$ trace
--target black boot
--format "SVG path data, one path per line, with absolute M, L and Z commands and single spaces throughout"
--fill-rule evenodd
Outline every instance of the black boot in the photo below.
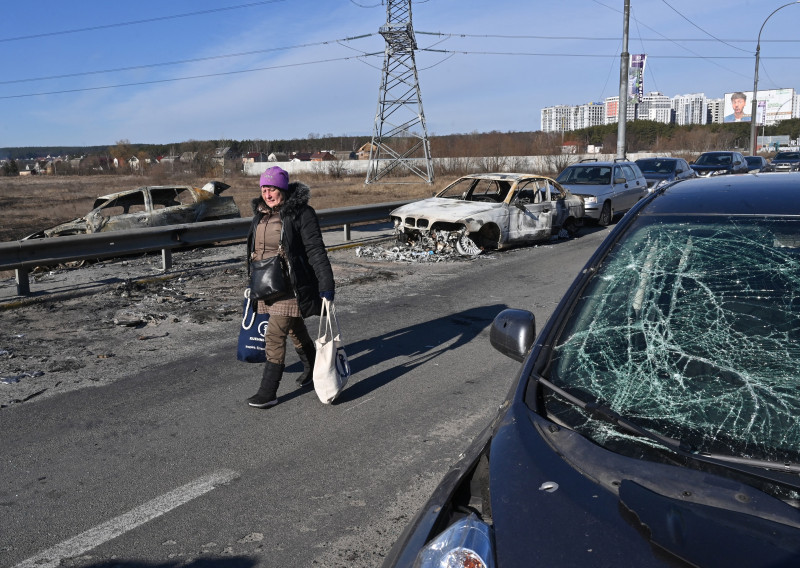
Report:
M 303 344 L 302 349 L 296 349 L 299 358 L 303 365 L 303 370 L 300 375 L 296 380 L 297 385 L 300 387 L 305 387 L 312 383 L 313 377 L 313 371 L 315 360 L 316 351 L 313 343 Z
M 284 369 L 284 365 L 266 361 L 261 382 L 258 392 L 247 400 L 249 405 L 256 408 L 270 408 L 278 403 L 276 394 Z

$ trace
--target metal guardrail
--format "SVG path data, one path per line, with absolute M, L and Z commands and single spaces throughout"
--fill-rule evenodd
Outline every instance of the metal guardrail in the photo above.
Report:
M 163 270 L 171 269 L 171 252 L 174 248 L 209 244 L 246 238 L 252 217 L 193 223 L 50 238 L 15 241 L 0 243 L 0 270 L 15 270 L 17 295 L 30 295 L 29 271 L 34 267 L 85 260 L 106 258 L 162 250 Z M 350 226 L 355 223 L 388 220 L 390 211 L 412 201 L 400 201 L 386 203 L 321 210 L 317 212 L 321 227 L 344 226 L 345 240 L 350 240 Z

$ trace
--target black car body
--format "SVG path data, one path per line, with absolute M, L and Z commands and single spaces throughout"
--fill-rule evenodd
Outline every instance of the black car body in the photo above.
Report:
M 648 190 L 652 191 L 662 186 L 677 180 L 683 180 L 697 177 L 696 173 L 683 158 L 664 157 L 641 158 L 635 161 L 647 181 Z
M 748 173 L 748 167 L 743 155 L 739 152 L 725 151 L 704 152 L 691 164 L 691 168 L 696 172 L 698 176 L 705 177 L 729 174 L 739 174 Z
M 491 343 L 500 351 L 523 362 L 519 376 L 496 417 L 448 474 L 387 555 L 383 568 L 577 566 L 628 566 L 771 567 L 800 565 L 800 375 L 800 303 L 797 292 L 800 275 L 800 174 L 756 175 L 682 181 L 648 195 L 621 220 L 590 259 L 534 341 L 535 326 L 531 312 L 509 309 L 497 315 L 490 331 Z
M 769 171 L 769 165 L 767 161 L 764 157 L 760 156 L 744 156 L 748 167 L 748 172 L 754 172 Z
M 800 171 L 800 152 L 796 151 L 783 151 L 777 153 L 771 160 L 769 166 L 768 171 L 775 172 L 779 172 Z

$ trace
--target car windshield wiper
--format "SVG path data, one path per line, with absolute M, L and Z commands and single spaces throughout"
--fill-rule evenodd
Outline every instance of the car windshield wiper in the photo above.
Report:
M 740 473 L 800 490 L 800 482 L 794 475 L 790 478 L 783 474 L 800 474 L 800 464 L 788 462 L 778 462 L 720 454 L 701 452 L 686 442 L 663 435 L 638 425 L 614 411 L 606 405 L 599 402 L 586 402 L 564 390 L 541 376 L 533 375 L 539 384 L 587 412 L 593 418 L 610 423 L 624 430 L 653 441 L 662 446 L 694 461 L 720 466 Z

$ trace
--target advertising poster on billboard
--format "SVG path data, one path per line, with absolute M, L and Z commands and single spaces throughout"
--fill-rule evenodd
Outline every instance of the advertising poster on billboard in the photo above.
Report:
M 795 93 L 795 89 L 773 89 L 769 90 L 758 91 L 756 120 L 758 125 L 772 125 L 779 121 L 790 119 L 792 112 L 792 103 Z M 726 93 L 724 99 L 724 122 L 751 122 L 752 96 L 752 91 L 739 91 L 732 93 Z
M 628 74 L 628 101 L 634 103 L 641 103 L 643 96 L 643 78 L 646 60 L 646 54 L 632 54 Z

